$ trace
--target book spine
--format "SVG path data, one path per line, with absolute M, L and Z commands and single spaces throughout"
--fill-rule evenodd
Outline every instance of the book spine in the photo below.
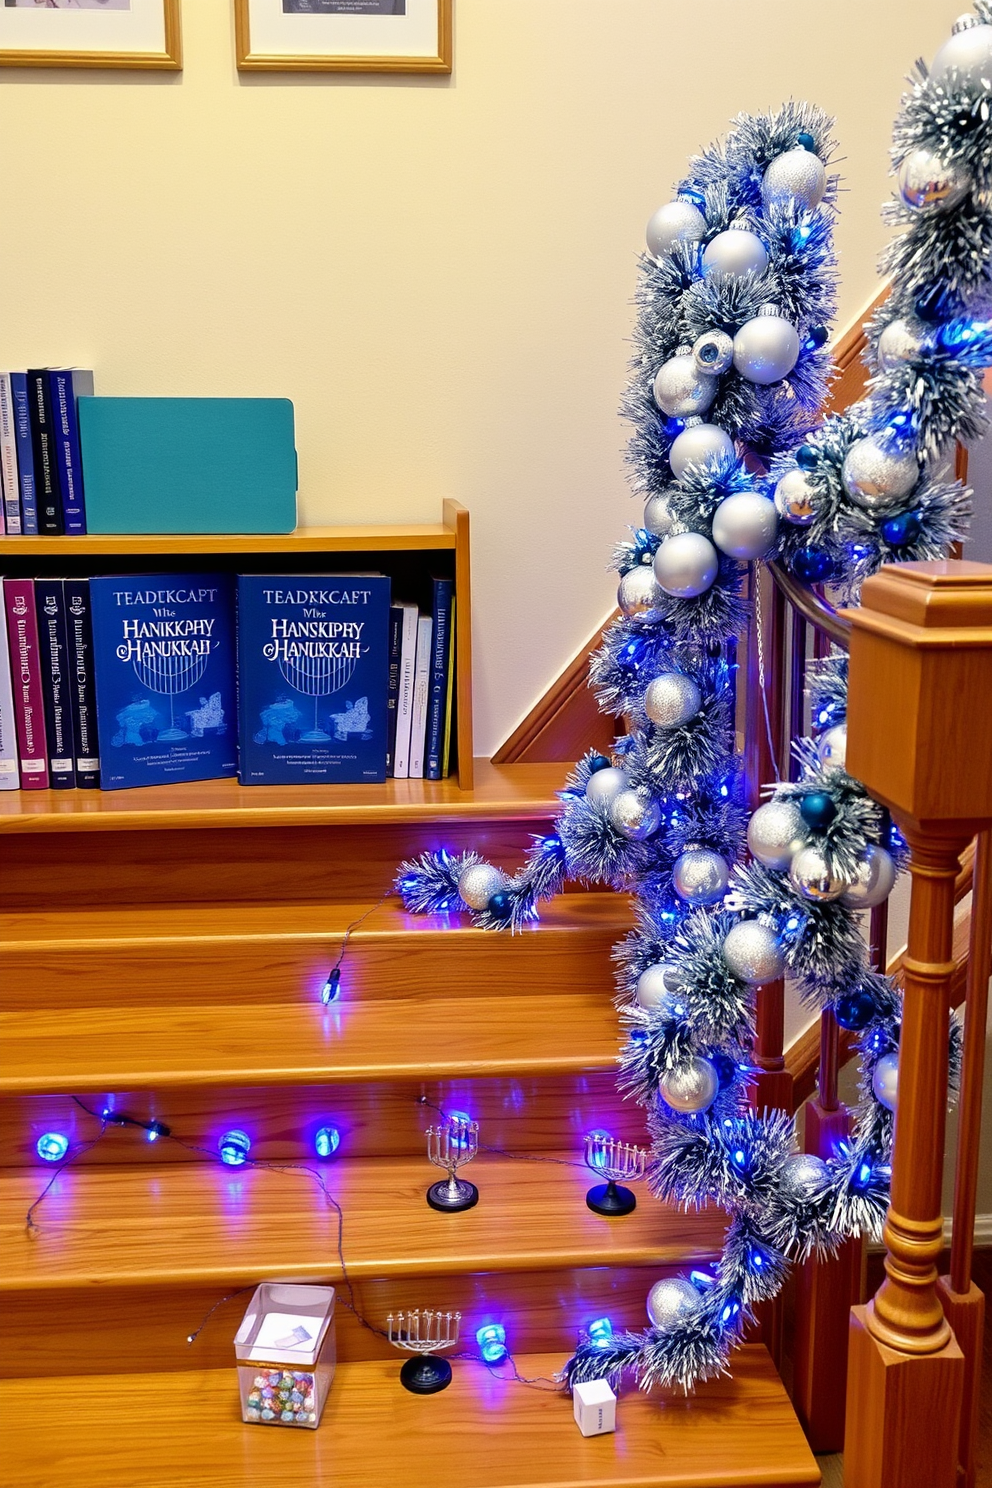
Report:
M 398 606 L 391 606 L 389 613 L 389 645 L 387 691 L 387 723 L 386 768 L 387 777 L 392 775 L 396 740 L 401 650 L 402 646 L 403 610 Z
M 416 655 L 418 611 L 414 605 L 403 607 L 403 621 L 394 764 L 394 778 L 405 778 L 409 777 L 410 747 Z
M 433 780 L 441 779 L 449 652 L 449 641 L 453 584 L 450 579 L 434 579 L 433 584 L 433 624 L 430 678 L 428 695 L 425 764 L 425 778 Z
M 3 584 L 10 652 L 21 788 L 26 789 L 47 789 L 49 784 L 38 637 L 34 597 L 34 582 L 29 579 L 4 579 Z
M 70 679 L 71 725 L 76 751 L 76 785 L 81 788 L 98 788 L 100 765 L 97 726 L 96 696 L 89 584 L 85 579 L 63 580 L 67 628 Z
M 65 601 L 63 583 L 59 580 L 35 580 L 35 598 L 50 780 L 52 789 L 70 789 L 75 787 L 75 753 L 72 727 L 71 682 L 69 671 Z
M 0 616 L 0 790 L 16 790 L 20 787 L 14 700 L 12 683 L 10 650 L 7 629 L 3 616 Z
M 38 535 L 38 514 L 28 389 L 27 373 L 11 372 L 11 379 L 21 512 L 22 530 L 25 535 Z
M 27 373 L 30 420 L 37 499 L 39 532 L 48 535 L 61 535 L 64 531 L 61 497 L 55 456 L 48 377 L 45 369 L 34 369 Z
M 409 778 L 424 779 L 424 771 L 428 694 L 430 685 L 432 620 L 431 616 L 420 616 L 418 622 L 418 635 L 411 734 Z
M 61 498 L 63 523 L 66 534 L 83 535 L 86 531 L 81 458 L 76 398 L 80 393 L 93 394 L 93 374 L 68 370 L 55 370 L 48 373 L 48 379 L 53 429 L 53 441 Z
M 448 778 L 451 768 L 451 746 L 454 730 L 454 720 L 456 707 L 455 680 L 456 629 L 457 595 L 453 593 L 451 603 L 451 615 L 449 628 L 448 667 L 442 760 L 442 778 Z
M 0 466 L 2 470 L 4 527 L 7 534 L 18 535 L 22 533 L 22 521 L 17 462 L 15 426 L 11 376 L 10 372 L 0 372 Z

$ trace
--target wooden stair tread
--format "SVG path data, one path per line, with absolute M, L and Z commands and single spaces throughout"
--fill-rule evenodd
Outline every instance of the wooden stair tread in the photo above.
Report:
M 692 1397 L 631 1391 L 618 1401 L 617 1433 L 583 1439 L 575 1425 L 568 1396 L 503 1379 L 475 1361 L 456 1360 L 452 1385 L 437 1397 L 413 1397 L 398 1384 L 398 1359 L 339 1365 L 320 1427 L 312 1432 L 241 1424 L 235 1369 L 168 1373 L 47 1378 L 44 1419 L 25 1407 L 23 1381 L 4 1381 L 0 1398 L 7 1401 L 10 1450 L 8 1470 L 19 1488 L 46 1488 L 68 1481 L 80 1488 L 271 1488 L 272 1482 L 332 1483 L 339 1488 L 483 1488 L 814 1488 L 821 1477 L 765 1349 L 752 1344 L 734 1355 L 733 1375 L 705 1383 Z M 564 1361 L 561 1355 L 521 1355 L 514 1361 L 524 1378 L 551 1377 Z
M 249 1282 L 272 1278 L 341 1279 L 336 1249 L 336 1216 L 307 1172 L 246 1167 L 237 1170 L 206 1162 L 159 1166 L 143 1162 L 120 1168 L 76 1168 L 59 1177 L 36 1215 L 39 1231 L 32 1239 L 25 1231 L 24 1215 L 48 1179 L 42 1168 L 0 1172 L 2 1287 L 8 1291 L 57 1287 Z M 583 1196 L 596 1179 L 574 1153 L 556 1154 L 571 1163 L 512 1160 L 481 1152 L 468 1171 L 481 1190 L 478 1206 L 461 1214 L 438 1214 L 425 1203 L 426 1187 L 441 1176 L 424 1157 L 312 1163 L 344 1210 L 344 1255 L 351 1278 L 566 1268 L 572 1266 L 670 1265 L 718 1255 L 726 1220 L 717 1208 L 686 1214 L 652 1199 L 644 1190 L 633 1214 L 614 1221 L 590 1212 Z M 411 1107 L 412 1126 L 421 1114 Z

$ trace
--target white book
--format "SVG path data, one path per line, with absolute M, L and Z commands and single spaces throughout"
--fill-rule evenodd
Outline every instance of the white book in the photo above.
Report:
M 20 788 L 18 768 L 18 757 L 10 660 L 9 639 L 4 615 L 0 615 L 0 790 L 16 790 Z
M 0 372 L 0 467 L 2 473 L 4 530 L 11 535 L 21 535 L 22 528 L 13 398 L 10 372 Z
M 407 778 L 409 774 L 410 748 L 417 646 L 418 611 L 417 606 L 411 603 L 401 603 L 399 607 L 403 610 L 396 733 L 393 774 L 395 778 Z
M 409 777 L 422 779 L 424 775 L 428 698 L 430 686 L 433 621 L 431 616 L 419 616 L 410 750 Z

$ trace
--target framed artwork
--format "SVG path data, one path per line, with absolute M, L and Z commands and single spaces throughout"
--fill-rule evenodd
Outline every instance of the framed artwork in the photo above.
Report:
M 182 68 L 179 0 L 0 0 L 0 66 L 177 69 Z
M 259 70 L 451 73 L 451 0 L 235 0 L 237 66 L 242 71 Z

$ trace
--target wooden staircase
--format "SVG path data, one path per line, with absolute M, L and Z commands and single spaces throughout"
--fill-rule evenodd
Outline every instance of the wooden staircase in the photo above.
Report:
M 598 1125 L 635 1142 L 643 1136 L 638 1111 L 618 1099 L 610 949 L 629 923 L 626 901 L 612 894 L 569 892 L 520 936 L 493 936 L 444 919 L 410 920 L 387 898 L 350 937 L 339 1000 L 325 1008 L 318 994 L 348 927 L 381 897 L 402 857 L 433 847 L 474 847 L 509 868 L 552 819 L 561 765 L 477 765 L 475 789 L 403 780 L 372 788 L 243 790 L 229 781 L 137 792 L 10 795 L 1 801 L 5 1065 L 0 1085 L 3 1387 L 9 1447 L 5 1481 L 20 1488 L 246 1488 L 284 1477 L 346 1485 L 483 1488 L 589 1484 L 783 1487 L 818 1482 L 818 1471 L 765 1349 L 752 1344 L 738 1354 L 733 1373 L 688 1398 L 630 1395 L 621 1400 L 616 1436 L 581 1438 L 568 1399 L 550 1385 L 584 1323 L 604 1313 L 618 1327 L 640 1327 L 651 1282 L 717 1256 L 724 1227 L 719 1210 L 684 1216 L 644 1197 L 633 1216 L 609 1222 L 586 1208 L 582 1135 Z M 231 1340 L 254 1284 L 273 1277 L 336 1284 L 339 1368 L 322 1425 L 315 1434 L 241 1425 Z M 390 1310 L 418 1305 L 460 1309 L 464 1322 L 452 1388 L 427 1400 L 399 1388 L 397 1355 L 349 1309 L 349 1301 L 377 1328 Z M 437 1215 L 423 1199 L 432 1178 L 423 1136 L 435 1105 L 471 1112 L 484 1146 L 470 1171 L 482 1198 L 467 1214 Z M 56 1180 L 27 1234 L 24 1216 L 52 1174 L 34 1150 L 46 1130 L 91 1143 L 105 1109 L 168 1124 L 176 1141 L 115 1124 Z M 286 1166 L 228 1168 L 213 1159 L 221 1133 L 234 1126 L 251 1133 L 253 1161 Z M 517 1372 L 478 1360 L 476 1327 L 502 1321 Z M 341 1131 L 340 1151 L 326 1163 L 314 1157 L 313 1133 L 326 1123 Z M 312 1172 L 318 1170 L 343 1211 L 343 1277 L 336 1220 Z M 228 1294 L 193 1344 L 186 1342 L 206 1313 Z

